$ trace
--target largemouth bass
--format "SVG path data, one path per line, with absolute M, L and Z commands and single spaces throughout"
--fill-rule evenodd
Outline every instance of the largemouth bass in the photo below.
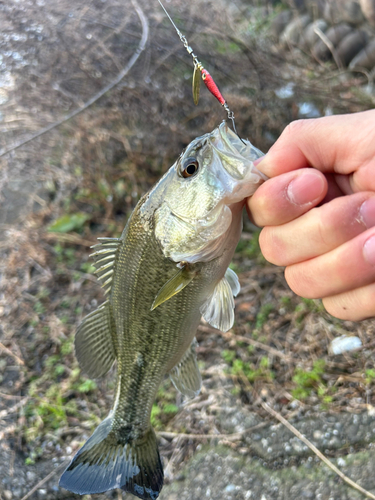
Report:
M 76 355 L 83 371 L 93 378 L 104 376 L 117 360 L 117 381 L 115 401 L 109 414 L 75 456 L 59 481 L 62 487 L 79 494 L 99 493 L 118 487 L 143 499 L 157 499 L 163 484 L 163 469 L 159 455 L 155 433 L 150 424 L 150 414 L 158 387 L 165 374 L 169 374 L 175 387 L 184 395 L 193 396 L 199 394 L 201 383 L 195 352 L 195 335 L 201 316 L 211 325 L 226 332 L 232 327 L 234 319 L 234 298 L 241 289 L 236 274 L 228 267 L 239 239 L 242 227 L 242 211 L 245 198 L 251 195 L 265 178 L 253 165 L 253 161 L 263 154 L 248 141 L 243 142 L 223 123 L 212 132 L 196 139 L 187 147 L 176 162 L 155 186 L 140 200 L 129 219 L 120 239 L 101 238 L 93 255 L 96 261 L 97 274 L 109 299 L 83 320 L 75 336 Z

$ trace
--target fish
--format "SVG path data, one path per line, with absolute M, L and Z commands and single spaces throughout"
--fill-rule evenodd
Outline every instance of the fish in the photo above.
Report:
M 234 298 L 240 291 L 239 278 L 229 266 L 242 231 L 242 213 L 246 197 L 251 196 L 266 177 L 252 163 L 264 155 L 247 140 L 242 140 L 223 122 L 212 131 L 193 140 L 155 186 L 139 200 L 119 238 L 99 238 L 100 242 L 94 246 L 96 273 L 108 298 L 105 302 L 83 319 L 75 334 L 75 353 L 82 370 L 91 378 L 103 377 L 117 361 L 117 381 L 113 405 L 108 415 L 74 457 L 59 480 L 61 487 L 78 494 L 92 494 L 120 488 L 142 499 L 157 499 L 163 484 L 163 468 L 158 449 L 156 436 L 150 422 L 151 409 L 160 383 L 168 373 L 177 390 L 191 398 L 200 392 L 202 381 L 197 364 L 195 335 L 202 316 L 210 325 L 223 331 L 230 330 L 234 321 Z

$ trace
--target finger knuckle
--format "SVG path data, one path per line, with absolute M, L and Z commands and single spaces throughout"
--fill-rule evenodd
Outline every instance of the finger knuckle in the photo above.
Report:
M 290 122 L 284 130 L 281 135 L 281 138 L 289 139 L 290 137 L 294 138 L 296 135 L 298 136 L 303 132 L 305 131 L 306 127 L 310 125 L 309 120 L 305 119 L 301 119 Z
M 322 297 L 320 296 L 316 277 L 308 272 L 308 271 L 298 264 L 286 266 L 285 273 L 285 278 L 289 286 L 293 292 L 302 297 L 312 299 L 316 299 Z
M 337 318 L 342 320 L 359 321 L 370 318 L 375 317 L 375 284 L 373 284 L 360 288 L 352 290 L 342 294 L 324 298 L 322 302 L 328 313 Z
M 259 243 L 262 253 L 266 260 L 273 264 L 281 266 L 285 265 L 287 252 L 286 246 L 284 241 L 277 235 L 277 231 L 272 227 L 265 227 L 261 232 L 259 238 Z

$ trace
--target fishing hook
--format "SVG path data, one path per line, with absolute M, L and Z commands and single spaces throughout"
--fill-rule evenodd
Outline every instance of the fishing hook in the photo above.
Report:
M 169 14 L 160 0 L 158 0 L 159 3 L 178 35 L 186 50 L 192 58 L 194 63 L 193 86 L 193 95 L 194 103 L 198 105 L 199 95 L 200 81 L 197 74 L 200 70 L 203 82 L 207 88 L 223 107 L 227 113 L 228 120 L 231 120 L 234 131 L 243 144 L 247 145 L 239 135 L 236 129 L 234 113 L 229 107 L 212 77 L 195 55 L 192 48 L 189 44 L 187 39 L 177 27 Z

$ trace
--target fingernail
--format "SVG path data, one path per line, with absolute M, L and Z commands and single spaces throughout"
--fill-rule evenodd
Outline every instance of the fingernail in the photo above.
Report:
M 293 179 L 288 186 L 287 191 L 287 196 L 291 202 L 297 205 L 303 205 L 314 202 L 318 198 L 321 196 L 325 188 L 324 180 L 322 178 L 319 174 L 313 172 L 309 172 L 300 175 Z
M 368 263 L 375 266 L 375 236 L 372 236 L 364 243 L 363 254 Z
M 263 159 L 264 159 L 266 155 L 264 155 L 259 158 L 253 161 L 253 164 L 255 167 L 260 164 Z
M 373 197 L 374 198 L 370 198 L 364 202 L 363 203 L 360 208 L 360 215 L 363 222 L 366 226 L 368 228 L 375 226 L 375 198 Z

